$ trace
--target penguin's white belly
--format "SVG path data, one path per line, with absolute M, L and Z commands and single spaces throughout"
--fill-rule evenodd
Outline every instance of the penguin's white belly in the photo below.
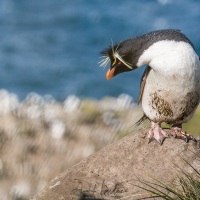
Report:
M 147 117 L 151 120 L 155 122 L 167 122 L 172 124 L 181 123 L 188 121 L 192 116 L 199 103 L 200 91 L 200 64 L 198 56 L 189 43 L 183 42 L 170 41 L 164 40 L 166 41 L 160 41 L 155 43 L 151 46 L 143 53 L 138 62 L 138 66 L 144 64 L 148 64 L 152 68 L 147 76 L 142 98 L 142 104 L 143 110 Z
M 188 121 L 192 116 L 199 103 L 199 99 L 200 93 L 199 87 L 196 86 L 199 84 L 195 74 L 191 73 L 191 76 L 185 75 L 187 76 L 182 76 L 177 73 L 172 74 L 169 76 L 163 76 L 157 72 L 152 69 L 147 77 L 142 99 L 142 104 L 143 110 L 147 117 L 151 120 L 155 122 L 165 122 L 169 123 L 174 124 L 182 123 Z

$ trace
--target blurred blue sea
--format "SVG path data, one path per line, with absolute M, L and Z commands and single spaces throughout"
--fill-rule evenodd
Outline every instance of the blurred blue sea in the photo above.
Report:
M 100 68 L 98 64 L 100 60 L 99 52 L 110 45 L 111 41 L 118 42 L 124 39 L 157 29 L 171 28 L 180 29 L 189 37 L 194 44 L 199 55 L 200 55 L 200 0 L 143 0 L 139 1 L 135 0 L 115 0 L 111 1 L 101 0 L 22 0 L 0 0 L 0 88 L 17 94 L 20 99 L 24 99 L 28 93 L 33 92 L 43 95 L 50 94 L 56 99 L 62 101 L 68 96 L 72 94 L 82 98 L 86 97 L 99 99 L 105 96 L 117 96 L 122 93 L 126 93 L 133 96 L 136 101 L 138 95 L 140 79 L 144 68 L 128 73 L 121 74 L 117 76 L 109 81 L 105 81 L 105 74 L 108 67 L 105 69 Z

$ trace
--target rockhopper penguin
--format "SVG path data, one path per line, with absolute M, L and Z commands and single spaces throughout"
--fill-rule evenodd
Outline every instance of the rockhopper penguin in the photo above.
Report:
M 107 81 L 119 73 L 131 71 L 145 65 L 147 65 L 141 80 L 139 97 L 138 102 L 142 104 L 144 115 L 141 120 L 138 121 L 138 124 L 148 118 L 151 122 L 151 127 L 148 133 L 148 139 L 150 143 L 154 139 L 162 144 L 165 138 L 170 137 L 161 127 L 161 123 L 164 122 L 171 125 L 170 134 L 171 135 L 177 138 L 184 139 L 187 143 L 190 139 L 195 140 L 193 136 L 188 134 L 182 130 L 182 123 L 184 123 L 191 119 L 200 101 L 200 63 L 199 58 L 191 41 L 182 33 L 178 30 L 166 29 L 168 30 L 159 30 L 148 33 L 122 41 L 117 44 L 111 46 L 100 53 L 104 56 L 100 66 L 105 67 L 110 61 L 110 67 L 106 74 Z

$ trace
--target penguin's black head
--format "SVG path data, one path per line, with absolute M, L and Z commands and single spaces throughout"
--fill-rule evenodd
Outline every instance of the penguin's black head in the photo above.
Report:
M 112 45 L 108 48 L 102 51 L 101 54 L 103 55 L 104 59 L 100 62 L 102 67 L 106 66 L 109 61 L 110 61 L 110 67 L 106 74 L 106 79 L 108 80 L 120 73 L 131 71 L 137 68 L 136 64 L 138 59 L 137 58 L 136 59 L 137 55 L 135 55 L 134 50 L 132 46 L 129 41 L 130 40 L 126 40 L 122 42 L 121 42 L 118 44 Z
M 125 40 L 117 44 L 113 45 L 112 45 L 108 48 L 102 51 L 101 53 L 104 57 L 104 59 L 100 62 L 102 67 L 106 66 L 109 61 L 110 61 L 110 67 L 106 75 L 106 77 L 108 80 L 114 76 L 120 73 L 130 71 L 135 69 L 141 66 L 138 66 L 138 61 L 143 52 L 156 42 L 164 40 L 171 41 L 178 41 L 176 42 L 182 41 L 188 43 L 194 48 L 194 47 L 190 40 L 183 34 L 178 30 L 168 29 L 164 29 L 166 30 L 159 30 L 147 33 L 144 34 L 130 39 Z M 143 64 L 147 64 L 149 63 L 145 63 Z

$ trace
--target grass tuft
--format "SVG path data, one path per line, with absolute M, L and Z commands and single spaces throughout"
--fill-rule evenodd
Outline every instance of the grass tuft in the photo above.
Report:
M 178 168 L 181 170 L 181 177 L 177 176 L 178 184 L 171 185 L 169 186 L 166 184 L 158 180 L 152 179 L 156 182 L 140 181 L 142 180 L 139 181 L 143 184 L 142 188 L 141 186 L 136 186 L 144 190 L 149 193 L 149 196 L 141 199 L 154 199 L 175 200 L 200 200 L 200 173 L 199 169 L 194 168 L 189 162 L 184 159 L 183 159 L 192 169 L 195 173 L 192 175 L 185 172 L 182 169 Z M 200 156 L 197 157 L 200 159 Z

